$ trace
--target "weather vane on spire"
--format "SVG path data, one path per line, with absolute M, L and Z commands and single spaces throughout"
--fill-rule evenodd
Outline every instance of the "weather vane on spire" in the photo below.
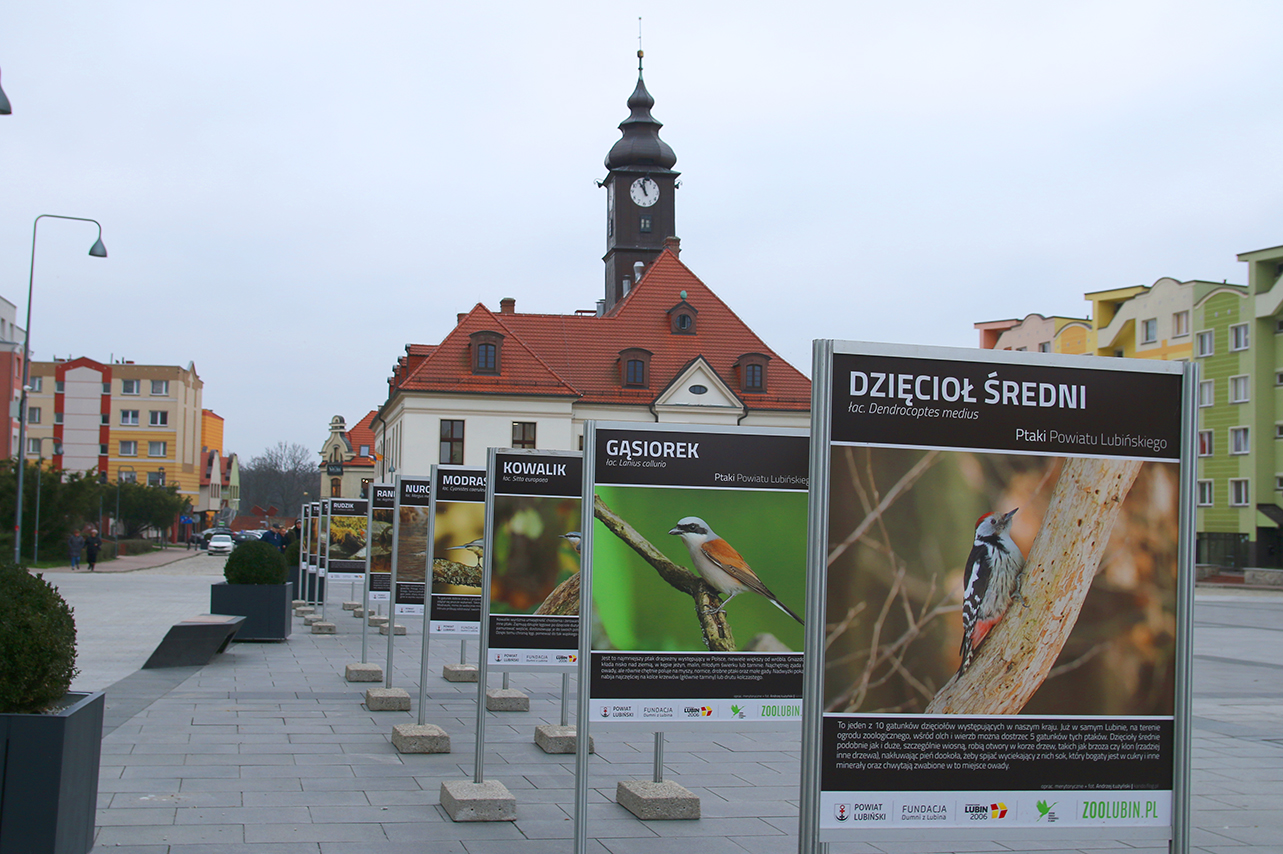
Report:
M 642 71 L 642 60 L 644 56 L 644 52 L 642 48 L 642 17 L 638 16 L 638 43 L 639 45 L 637 53 L 639 61 L 639 75 Z

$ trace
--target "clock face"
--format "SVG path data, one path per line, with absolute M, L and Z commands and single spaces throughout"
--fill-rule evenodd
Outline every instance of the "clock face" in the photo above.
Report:
M 655 204 L 659 198 L 659 188 L 656 182 L 647 176 L 636 180 L 632 184 L 630 190 L 630 196 L 635 203 L 642 207 L 649 207 Z

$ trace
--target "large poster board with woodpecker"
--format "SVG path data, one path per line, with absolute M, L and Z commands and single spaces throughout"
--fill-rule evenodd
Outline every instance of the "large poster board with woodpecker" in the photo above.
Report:
M 503 670 L 573 669 L 577 666 L 579 625 L 581 514 L 583 479 L 580 452 L 490 449 L 487 461 L 486 529 L 482 588 L 490 593 L 482 598 L 482 620 L 487 629 L 482 635 L 482 657 L 487 663 Z
M 433 468 L 433 493 L 424 556 L 431 555 L 428 620 L 424 628 L 432 635 L 476 637 L 480 630 L 482 582 L 482 561 L 485 553 L 484 538 L 486 471 L 484 467 L 438 465 Z M 427 573 L 429 563 L 425 560 L 420 572 Z
M 802 841 L 957 838 L 962 832 L 988 839 L 1108 833 L 1112 838 L 1174 838 L 1184 831 L 1187 799 L 1178 770 L 1188 766 L 1188 685 L 1192 590 L 1192 369 L 1172 362 L 818 341 L 815 360 L 808 605 L 824 609 L 808 633 L 807 711 L 804 733 Z
M 592 472 L 583 513 L 585 574 L 581 629 L 588 649 L 586 691 L 592 724 L 649 725 L 661 730 L 728 724 L 740 728 L 800 720 L 801 710 L 808 436 L 801 430 L 683 425 L 591 423 L 585 437 L 585 470 Z

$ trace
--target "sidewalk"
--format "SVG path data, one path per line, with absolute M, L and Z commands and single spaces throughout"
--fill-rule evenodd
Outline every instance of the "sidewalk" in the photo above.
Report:
M 416 713 L 368 712 L 361 703 L 366 686 L 343 681 L 343 666 L 360 658 L 360 622 L 331 602 L 329 615 L 340 634 L 314 636 L 296 619 L 293 636 L 284 644 L 235 644 L 206 668 L 133 674 L 108 691 L 133 702 L 134 710 L 116 714 L 104 739 L 96 851 L 123 854 L 457 854 L 563 854 L 572 851 L 574 756 L 546 756 L 532 742 L 534 725 L 559 721 L 560 678 L 514 672 L 511 684 L 531 695 L 530 713 L 489 713 L 485 777 L 503 782 L 517 798 L 517 822 L 454 824 L 437 805 L 443 779 L 472 779 L 476 686 L 444 682 L 440 667 L 459 658 L 458 639 L 433 639 L 426 720 L 442 726 L 452 738 L 453 754 L 401 755 L 389 744 L 392 725 L 416 721 Z M 1200 590 L 1197 596 L 1193 760 L 1193 850 L 1199 854 L 1283 854 L 1283 663 L 1283 594 Z M 701 796 L 703 817 L 695 822 L 641 822 L 614 803 L 615 784 L 622 779 L 650 779 L 652 734 L 596 732 L 591 771 L 589 850 L 595 854 L 786 854 L 796 850 L 799 735 L 796 726 L 779 731 L 713 735 L 669 733 L 665 774 Z M 991 841 L 960 835 L 955 843 L 832 844 L 830 854 L 914 854 L 918 852 L 1119 851 L 1167 854 L 1167 845 L 1140 847 L 1110 839 Z M 410 634 L 396 639 L 393 682 L 417 699 L 421 620 L 402 617 Z M 370 632 L 370 661 L 383 663 L 388 638 Z
M 111 573 L 131 572 L 163 566 L 197 556 L 206 556 L 206 552 L 186 549 L 182 546 L 176 545 L 170 547 L 140 554 L 127 554 L 114 560 L 98 562 L 94 572 Z M 61 574 L 74 572 L 69 565 L 60 567 L 44 568 L 36 570 L 43 574 Z M 87 572 L 87 567 L 82 558 L 81 567 L 75 572 Z

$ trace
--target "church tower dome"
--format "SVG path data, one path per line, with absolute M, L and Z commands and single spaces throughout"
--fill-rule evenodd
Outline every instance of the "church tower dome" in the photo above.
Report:
M 661 123 L 650 114 L 655 101 L 646 88 L 642 73 L 643 52 L 638 50 L 638 82 L 627 102 L 631 114 L 617 126 L 623 135 L 611 148 L 605 160 L 609 173 L 601 185 L 607 189 L 607 250 L 605 256 L 605 312 L 610 313 L 663 250 L 666 238 L 676 237 L 674 196 L 679 173 L 673 170 L 677 158 L 672 148 L 659 137 Z

